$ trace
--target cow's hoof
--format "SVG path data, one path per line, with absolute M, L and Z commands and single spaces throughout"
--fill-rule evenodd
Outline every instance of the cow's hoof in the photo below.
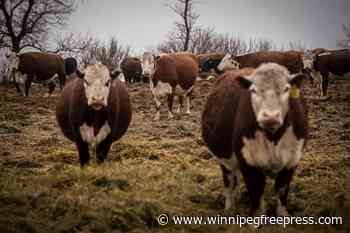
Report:
M 276 211 L 276 215 L 278 216 L 285 217 L 289 216 L 289 214 L 286 207 L 284 206 L 278 205 Z
M 330 96 L 320 96 L 319 100 L 322 101 L 326 101 L 330 99 Z

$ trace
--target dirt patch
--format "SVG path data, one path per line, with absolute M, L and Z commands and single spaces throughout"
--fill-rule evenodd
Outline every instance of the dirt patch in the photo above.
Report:
M 192 115 L 175 114 L 175 119 L 167 120 L 167 112 L 164 104 L 161 109 L 161 121 L 157 122 L 153 121 L 155 110 L 148 86 L 141 84 L 134 84 L 129 89 L 133 106 L 133 117 L 129 130 L 119 142 L 113 144 L 106 163 L 99 166 L 91 154 L 91 164 L 82 170 L 79 165 L 76 147 L 64 137 L 57 126 L 54 111 L 57 97 L 43 98 L 48 89 L 39 86 L 33 87 L 31 97 L 25 98 L 17 95 L 14 88 L 0 87 L 0 212 L 0 232 L 209 232 L 244 232 L 248 230 L 234 225 L 181 225 L 158 226 L 156 217 L 161 213 L 191 216 L 246 215 L 249 204 L 246 189 L 241 181 L 239 204 L 237 209 L 231 213 L 224 212 L 221 193 L 223 185 L 219 167 L 203 143 L 200 130 L 200 116 L 213 83 L 208 81 L 199 81 L 194 91 Z M 325 101 L 309 101 L 310 113 L 310 140 L 292 183 L 289 199 L 289 211 L 294 216 L 342 216 L 345 224 L 341 225 L 288 226 L 288 232 L 348 232 L 350 201 L 350 130 L 350 80 L 332 78 L 330 85 L 330 98 Z M 272 184 L 270 180 L 265 190 L 266 214 L 273 214 L 276 204 L 273 198 Z M 261 228 L 262 232 L 281 232 L 281 226 L 268 225 Z M 306 95 L 313 96 L 318 95 L 318 90 L 306 84 Z

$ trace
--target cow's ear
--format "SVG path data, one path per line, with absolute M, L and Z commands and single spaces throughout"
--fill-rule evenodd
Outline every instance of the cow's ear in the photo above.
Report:
M 307 75 L 302 73 L 296 73 L 298 74 L 293 74 L 289 76 L 289 81 L 292 86 L 298 86 L 296 87 L 300 88 L 304 79 L 307 79 Z
M 82 72 L 78 69 L 76 70 L 76 74 L 79 78 L 83 79 L 85 75 L 86 74 Z

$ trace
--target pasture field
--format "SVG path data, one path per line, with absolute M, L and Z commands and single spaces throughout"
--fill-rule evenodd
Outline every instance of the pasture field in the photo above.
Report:
M 148 86 L 144 84 L 133 84 L 129 89 L 133 106 L 133 119 L 128 131 L 121 140 L 114 144 L 109 154 L 108 163 L 98 166 L 93 155 L 89 166 L 80 169 L 77 152 L 73 144 L 64 137 L 57 125 L 55 118 L 55 104 L 58 93 L 54 97 L 43 98 L 48 89 L 41 86 L 32 87 L 32 92 L 29 98 L 19 97 L 12 87 L 0 86 L 0 233 L 67 233 L 82 232 L 86 233 L 123 232 L 143 233 L 154 232 L 178 233 L 183 232 L 203 233 L 226 232 L 255 232 L 251 228 L 232 225 L 176 225 L 158 226 L 157 217 L 162 213 L 191 216 L 246 215 L 249 202 L 244 184 L 241 178 L 239 208 L 231 212 L 225 212 L 220 194 L 223 189 L 221 171 L 201 139 L 200 118 L 206 98 L 213 83 L 208 81 L 199 81 L 195 87 L 192 112 L 190 116 L 176 114 L 174 120 L 167 120 L 166 107 L 162 106 L 161 122 L 153 121 L 155 109 Z M 331 79 L 329 91 L 330 99 L 326 101 L 310 101 L 310 138 L 303 158 L 292 183 L 289 198 L 289 211 L 292 216 L 343 216 L 343 225 L 290 225 L 284 230 L 282 226 L 265 225 L 258 232 L 350 232 L 350 81 L 345 79 Z M 271 179 L 266 187 L 264 200 L 265 212 L 269 215 L 273 214 L 275 206 Z M 317 93 L 316 89 L 306 88 L 308 96 Z

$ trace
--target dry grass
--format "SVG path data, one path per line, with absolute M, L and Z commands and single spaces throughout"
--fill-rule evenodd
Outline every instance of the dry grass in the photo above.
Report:
M 56 124 L 54 113 L 56 97 L 42 98 L 47 90 L 41 87 L 35 87 L 30 98 L 18 97 L 13 88 L 0 87 L 0 232 L 24 232 L 28 233 L 41 232 L 166 232 L 248 232 L 253 230 L 232 225 L 210 226 L 202 225 L 180 226 L 170 225 L 163 227 L 157 224 L 157 216 L 161 213 L 167 213 L 171 215 L 203 215 L 208 216 L 246 214 L 249 202 L 244 184 L 240 188 L 241 193 L 239 208 L 233 213 L 223 212 L 223 204 L 219 198 L 222 188 L 222 178 L 218 166 L 202 142 L 200 135 L 200 115 L 207 95 L 212 84 L 204 81 L 199 83 L 195 91 L 194 107 L 192 116 L 177 116 L 171 121 L 166 120 L 165 107 L 161 122 L 153 122 L 154 107 L 147 87 L 137 84 L 129 88 L 134 110 L 132 123 L 126 135 L 119 142 L 114 143 L 107 162 L 99 167 L 93 158 L 90 165 L 82 170 L 79 165 L 77 153 L 72 143 L 63 137 Z M 264 226 L 260 232 L 349 232 L 350 188 L 350 84 L 349 80 L 336 80 L 331 83 L 330 90 L 331 99 L 325 102 L 310 102 L 311 139 L 291 187 L 289 202 L 290 213 L 295 216 L 342 216 L 345 224 L 341 226 L 288 226 L 285 230 L 280 226 Z M 272 213 L 275 206 L 272 196 L 272 186 L 270 181 L 265 193 L 266 209 L 268 215 Z M 314 90 L 309 89 L 308 94 L 314 94 Z

